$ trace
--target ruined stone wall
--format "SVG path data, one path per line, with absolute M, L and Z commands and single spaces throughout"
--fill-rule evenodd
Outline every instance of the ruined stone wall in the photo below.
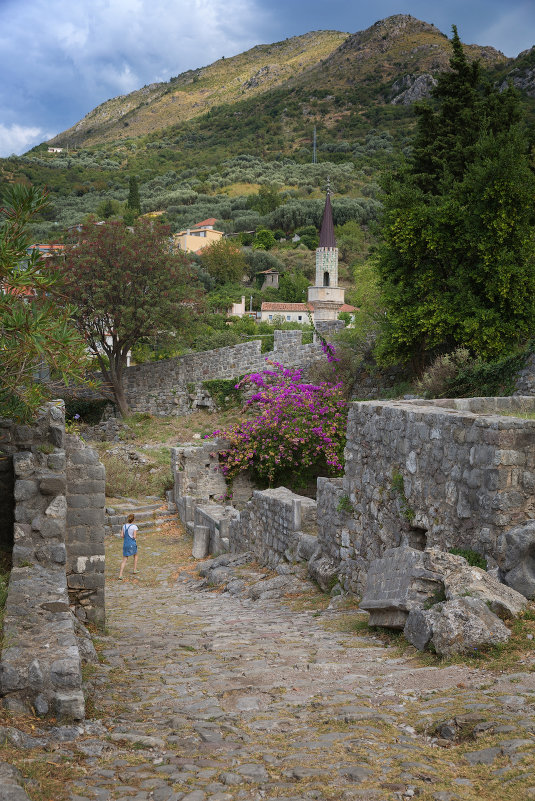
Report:
M 14 482 L 12 501 L 14 522 L 13 537 L 12 566 L 4 619 L 4 643 L 0 664 L 0 694 L 9 707 L 15 709 L 33 708 L 38 714 L 52 713 L 60 717 L 83 718 L 85 713 L 82 689 L 81 665 L 73 612 L 81 610 L 81 598 L 69 598 L 67 579 L 67 565 L 70 561 L 68 527 L 68 498 L 74 494 L 70 491 L 65 441 L 64 406 L 61 400 L 44 406 L 34 426 L 18 426 L 2 420 L 0 453 L 11 466 Z M 69 450 L 88 450 L 98 463 L 97 455 L 73 436 Z M 102 616 L 104 609 L 103 592 L 98 600 Z M 103 546 L 98 555 L 103 557 Z
M 125 383 L 128 402 L 133 412 L 148 412 L 158 415 L 183 414 L 191 411 L 190 389 L 195 385 L 208 380 L 237 378 L 247 373 L 260 371 L 265 368 L 266 359 L 280 362 L 287 366 L 305 368 L 323 356 L 320 344 L 302 344 L 302 331 L 275 331 L 274 350 L 268 353 L 262 354 L 259 340 L 204 352 L 194 353 L 153 363 L 131 366 L 125 370 Z
M 274 567 L 282 560 L 292 561 L 292 554 L 298 548 L 300 535 L 304 533 L 315 536 L 316 502 L 309 498 L 297 495 L 284 487 L 260 491 L 255 491 L 250 502 L 241 511 L 239 517 L 230 521 L 230 547 L 233 552 L 251 550 L 261 563 Z
M 491 565 L 501 562 L 497 542 L 501 533 L 526 520 L 535 518 L 535 420 L 503 415 L 535 409 L 535 398 L 483 398 L 437 401 L 358 402 L 351 404 L 348 421 L 345 474 L 340 485 L 320 479 L 318 490 L 318 520 L 319 538 L 326 552 L 339 560 L 349 588 L 359 591 L 364 587 L 367 568 L 371 560 L 382 555 L 386 549 L 405 544 L 419 549 L 436 546 L 444 550 L 456 547 L 476 550 L 487 557 Z M 334 503 L 344 497 L 344 511 L 335 513 Z
M 67 508 L 66 546 L 67 550 L 67 578 L 69 599 L 79 620 L 103 625 L 105 617 L 104 577 L 105 557 L 105 468 L 100 462 L 96 451 L 88 447 L 76 436 L 68 435 L 66 448 Z

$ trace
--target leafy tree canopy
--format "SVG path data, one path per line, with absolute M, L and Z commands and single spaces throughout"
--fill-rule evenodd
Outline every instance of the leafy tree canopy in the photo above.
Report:
M 462 345 L 481 358 L 495 358 L 517 344 L 531 331 L 535 316 L 535 242 L 533 237 L 535 177 L 530 165 L 526 138 L 519 124 L 516 96 L 512 89 L 502 93 L 481 82 L 478 64 L 468 64 L 455 28 L 450 72 L 441 75 L 434 93 L 438 106 L 421 107 L 414 152 L 406 168 L 385 181 L 385 208 L 378 262 L 382 298 L 386 311 L 379 354 L 384 360 L 411 361 L 418 373 L 433 357 Z
M 128 414 L 128 407 L 123 380 L 128 351 L 140 340 L 166 329 L 176 330 L 189 323 L 194 313 L 199 293 L 190 275 L 188 263 L 183 255 L 171 252 L 169 242 L 169 228 L 142 218 L 137 220 L 131 231 L 121 222 L 109 222 L 103 225 L 88 225 L 83 227 L 78 242 L 67 248 L 65 261 L 61 268 L 64 279 L 63 296 L 77 305 L 76 323 L 94 356 L 98 359 L 104 377 L 113 393 L 121 414 Z
M 245 259 L 240 247 L 231 239 L 221 238 L 221 239 L 206 247 L 201 251 L 200 258 L 203 267 L 216 281 L 219 284 L 224 284 L 228 282 L 241 281 L 247 270 Z

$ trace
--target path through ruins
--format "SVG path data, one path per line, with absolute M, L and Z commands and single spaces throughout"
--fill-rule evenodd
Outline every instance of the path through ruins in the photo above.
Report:
M 107 590 L 108 629 L 99 646 L 103 663 L 93 669 L 94 714 L 100 721 L 69 745 L 79 756 L 80 777 L 68 787 L 72 801 L 116 799 L 142 801 L 201 801 L 335 799 L 465 799 L 527 799 L 535 796 L 533 765 L 535 738 L 535 674 L 522 665 L 515 676 L 494 677 L 461 665 L 440 669 L 397 656 L 397 650 L 367 636 L 340 631 L 352 620 L 346 612 L 316 611 L 313 597 L 309 602 L 251 601 L 193 587 L 185 568 L 191 569 L 190 541 L 171 532 L 144 536 L 140 546 L 140 576 L 117 580 L 121 541 L 110 537 L 107 558 L 108 579 Z M 471 737 L 450 747 L 444 738 L 439 746 L 421 733 L 423 729 L 468 713 L 455 732 L 469 732 Z

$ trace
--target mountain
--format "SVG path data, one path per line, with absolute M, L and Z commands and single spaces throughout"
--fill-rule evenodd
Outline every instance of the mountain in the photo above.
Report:
M 359 220 L 364 225 L 377 215 L 380 173 L 393 168 L 410 145 L 416 118 L 412 103 L 429 95 L 439 72 L 448 68 L 452 48 L 446 35 L 432 25 L 408 15 L 394 15 L 352 35 L 335 31 L 317 31 L 270 45 L 259 45 L 241 54 L 103 103 L 70 129 L 19 157 L 0 159 L 0 184 L 19 181 L 48 187 L 51 202 L 34 227 L 35 236 L 42 241 L 55 238 L 89 214 L 105 215 L 110 207 L 119 215 L 128 195 L 128 176 L 137 175 L 143 212 L 163 212 L 175 231 L 208 217 L 217 217 L 224 231 L 247 231 L 262 225 L 286 231 L 315 222 L 327 178 L 338 196 L 337 211 L 341 220 Z M 527 120 L 535 123 L 535 47 L 510 60 L 492 47 L 465 45 L 468 58 L 479 59 L 486 78 L 497 87 L 512 82 L 521 93 Z M 263 199 L 254 197 L 266 182 L 277 191 L 275 208 L 266 208 Z M 317 163 L 312 163 L 313 130 L 317 133 Z M 48 153 L 48 144 L 64 148 L 62 153 Z
M 351 35 L 335 31 L 317 31 L 269 45 L 259 45 L 244 53 L 228 59 L 221 59 L 206 67 L 185 72 L 165 83 L 156 83 L 101 104 L 72 127 L 53 138 L 48 144 L 56 146 L 88 146 L 147 135 L 201 116 L 221 105 L 229 106 L 258 97 L 277 89 L 287 92 L 305 90 L 317 94 L 348 95 L 343 114 L 349 114 L 356 98 L 368 103 L 407 103 L 427 95 L 434 81 L 433 75 L 447 67 L 450 55 L 449 38 L 434 26 L 408 15 L 396 15 L 379 21 L 366 30 Z M 491 47 L 467 45 L 468 57 L 480 59 L 485 67 L 495 67 L 507 61 L 503 54 Z M 333 109 L 333 123 L 338 119 L 338 112 Z
M 166 82 L 151 84 L 126 95 L 113 98 L 100 105 L 69 129 L 50 140 L 49 145 L 88 145 L 143 135 L 203 114 L 216 105 L 234 102 L 252 97 L 282 85 L 295 75 L 302 75 L 335 50 L 349 35 L 336 31 L 317 31 L 290 38 L 278 43 L 257 46 L 232 58 L 223 58 L 206 67 L 186 71 Z

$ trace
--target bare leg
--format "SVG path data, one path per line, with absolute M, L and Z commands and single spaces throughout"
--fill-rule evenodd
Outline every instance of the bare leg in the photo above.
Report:
M 136 573 L 137 571 L 138 554 L 137 551 L 134 555 L 134 561 L 133 568 L 133 572 Z
M 122 575 L 127 562 L 127 557 L 123 557 L 120 568 L 119 578 L 122 578 Z

